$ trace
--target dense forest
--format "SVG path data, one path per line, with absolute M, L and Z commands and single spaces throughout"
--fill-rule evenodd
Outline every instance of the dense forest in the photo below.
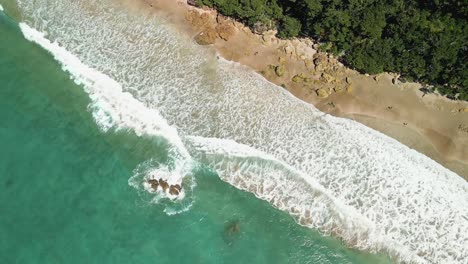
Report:
M 429 89 L 434 89 L 452 99 L 468 100 L 468 71 L 467 67 L 468 55 L 468 1 L 464 0 L 197 0 L 199 5 L 204 5 L 215 8 L 222 14 L 236 18 L 252 27 L 276 27 L 280 38 L 289 38 L 298 36 L 309 37 L 321 43 L 321 48 L 338 56 L 349 66 L 363 73 L 376 74 L 384 71 L 400 73 L 405 80 L 425 83 Z

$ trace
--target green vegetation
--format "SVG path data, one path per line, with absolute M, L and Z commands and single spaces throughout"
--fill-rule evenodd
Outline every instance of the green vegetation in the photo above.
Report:
M 279 29 L 278 37 L 285 38 L 300 36 L 308 36 L 327 45 L 321 45 L 326 51 L 339 55 L 342 60 L 350 66 L 362 72 L 373 74 L 385 71 L 401 73 L 406 80 L 417 81 L 431 85 L 441 93 L 453 99 L 468 100 L 468 70 L 467 66 L 468 56 L 468 2 L 463 0 L 295 0 L 198 0 L 199 4 L 215 8 L 225 15 L 234 17 L 254 28 L 267 29 L 275 26 Z

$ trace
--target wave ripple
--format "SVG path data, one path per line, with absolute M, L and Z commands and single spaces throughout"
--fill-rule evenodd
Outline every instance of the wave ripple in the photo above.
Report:
M 217 58 L 208 50 L 198 46 L 156 18 L 139 16 L 122 10 L 114 1 L 37 0 L 33 1 L 19 0 L 19 5 L 27 22 L 35 28 L 49 33 L 49 38 L 57 41 L 86 64 L 119 82 L 123 91 L 130 94 L 139 101 L 140 106 L 149 111 L 145 118 L 155 115 L 154 123 L 165 122 L 179 132 L 185 145 L 177 148 L 179 152 L 186 147 L 191 154 L 217 171 L 222 178 L 240 188 L 251 191 L 294 215 L 300 223 L 311 225 L 325 232 L 338 235 L 353 245 L 363 249 L 384 251 L 405 262 L 462 263 L 468 259 L 468 184 L 462 178 L 423 155 L 386 136 L 353 121 L 329 116 L 291 96 L 281 88 L 270 83 L 244 67 Z M 230 141 L 221 143 L 213 138 Z M 133 111 L 122 107 L 118 111 Z

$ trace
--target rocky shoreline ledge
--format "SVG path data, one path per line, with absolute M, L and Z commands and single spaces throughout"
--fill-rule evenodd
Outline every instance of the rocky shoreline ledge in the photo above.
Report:
M 251 29 L 239 22 L 221 15 L 217 11 L 205 7 L 201 8 L 188 5 L 186 0 L 141 0 L 142 10 L 163 16 L 183 33 L 190 35 L 199 45 L 208 45 L 224 58 L 248 66 L 262 75 L 268 80 L 286 89 L 301 100 L 312 104 L 321 111 L 340 117 L 352 119 L 381 132 L 428 156 L 464 177 L 468 180 L 468 132 L 463 128 L 468 127 L 468 102 L 453 101 L 434 93 L 428 94 L 421 84 L 400 81 L 398 74 L 386 73 L 375 75 L 361 74 L 354 70 L 348 68 L 332 55 L 318 51 L 319 44 L 310 39 L 294 39 L 286 40 L 277 38 L 275 30 Z

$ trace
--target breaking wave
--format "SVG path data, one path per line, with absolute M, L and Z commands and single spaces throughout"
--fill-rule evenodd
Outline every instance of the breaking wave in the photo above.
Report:
M 351 246 L 372 251 L 383 251 L 405 262 L 426 263 L 461 263 L 468 258 L 468 211 L 468 185 L 462 178 L 423 155 L 382 134 L 353 121 L 330 116 L 295 98 L 283 89 L 268 82 L 250 70 L 237 64 L 217 59 L 212 51 L 195 45 L 187 36 L 182 36 L 158 18 L 144 16 L 127 11 L 114 1 L 37 0 L 33 1 L 19 0 L 19 6 L 27 23 L 48 34 L 48 38 L 61 44 L 49 42 L 38 32 L 22 23 L 21 27 L 26 37 L 49 50 L 72 76 L 81 81 L 93 102 L 91 108 L 97 122 L 104 129 L 132 129 L 138 134 L 161 137 L 168 141 L 172 155 L 178 164 L 187 164 L 192 158 L 212 168 L 226 181 L 257 196 L 292 214 L 300 224 L 310 226 L 328 234 L 339 236 Z M 186 165 L 178 165 L 168 169 L 148 162 L 136 169 L 133 180 L 156 171 L 179 181 L 186 172 Z M 180 173 L 165 173 L 179 167 Z
M 89 106 L 94 118 L 100 129 L 107 133 L 110 129 L 119 130 L 130 130 L 134 132 L 139 136 L 157 137 L 167 141 L 169 156 L 173 159 L 174 163 L 170 168 L 167 167 L 163 174 L 161 169 L 153 169 L 152 174 L 159 170 L 158 177 L 164 179 L 170 184 L 180 184 L 185 176 L 188 174 L 191 162 L 191 157 L 180 139 L 176 130 L 167 124 L 166 120 L 162 118 L 157 111 L 146 107 L 129 93 L 123 92 L 120 84 L 108 76 L 84 64 L 75 56 L 55 42 L 54 43 L 45 38 L 44 34 L 30 27 L 24 23 L 20 23 L 19 26 L 25 38 L 30 41 L 36 43 L 51 53 L 56 60 L 61 63 L 63 70 L 68 72 L 77 84 L 82 85 L 89 96 L 92 102 Z M 135 183 L 133 186 L 138 187 Z
M 254 193 L 259 198 L 267 201 L 279 209 L 287 212 L 295 218 L 299 224 L 319 230 L 324 234 L 340 237 L 346 244 L 355 248 L 364 249 L 376 252 L 384 252 L 401 260 L 408 261 L 421 260 L 411 258 L 412 254 L 403 247 L 385 237 L 370 220 L 364 217 L 352 207 L 344 205 L 334 197 L 313 178 L 298 171 L 287 164 L 267 154 L 247 146 L 235 142 L 231 140 L 199 137 L 188 137 L 186 141 L 195 158 L 203 163 L 209 165 L 225 181 L 240 189 Z
M 191 174 L 192 167 L 187 166 L 183 172 L 179 171 L 175 171 L 164 164 L 162 164 L 152 159 L 150 159 L 138 165 L 133 172 L 133 176 L 128 180 L 128 184 L 136 189 L 145 202 L 152 204 L 162 204 L 164 208 L 164 212 L 170 215 L 182 213 L 188 210 L 192 207 L 194 202 L 192 194 L 196 186 L 196 183 L 192 177 L 186 177 Z M 185 188 L 181 194 L 177 196 L 173 196 L 165 193 L 156 191 L 147 183 L 147 179 L 155 178 L 170 179 L 174 178 L 173 173 L 177 177 L 180 175 L 186 175 L 183 179 Z M 169 196 L 172 200 L 165 199 Z M 169 182 L 170 184 L 175 182 Z

